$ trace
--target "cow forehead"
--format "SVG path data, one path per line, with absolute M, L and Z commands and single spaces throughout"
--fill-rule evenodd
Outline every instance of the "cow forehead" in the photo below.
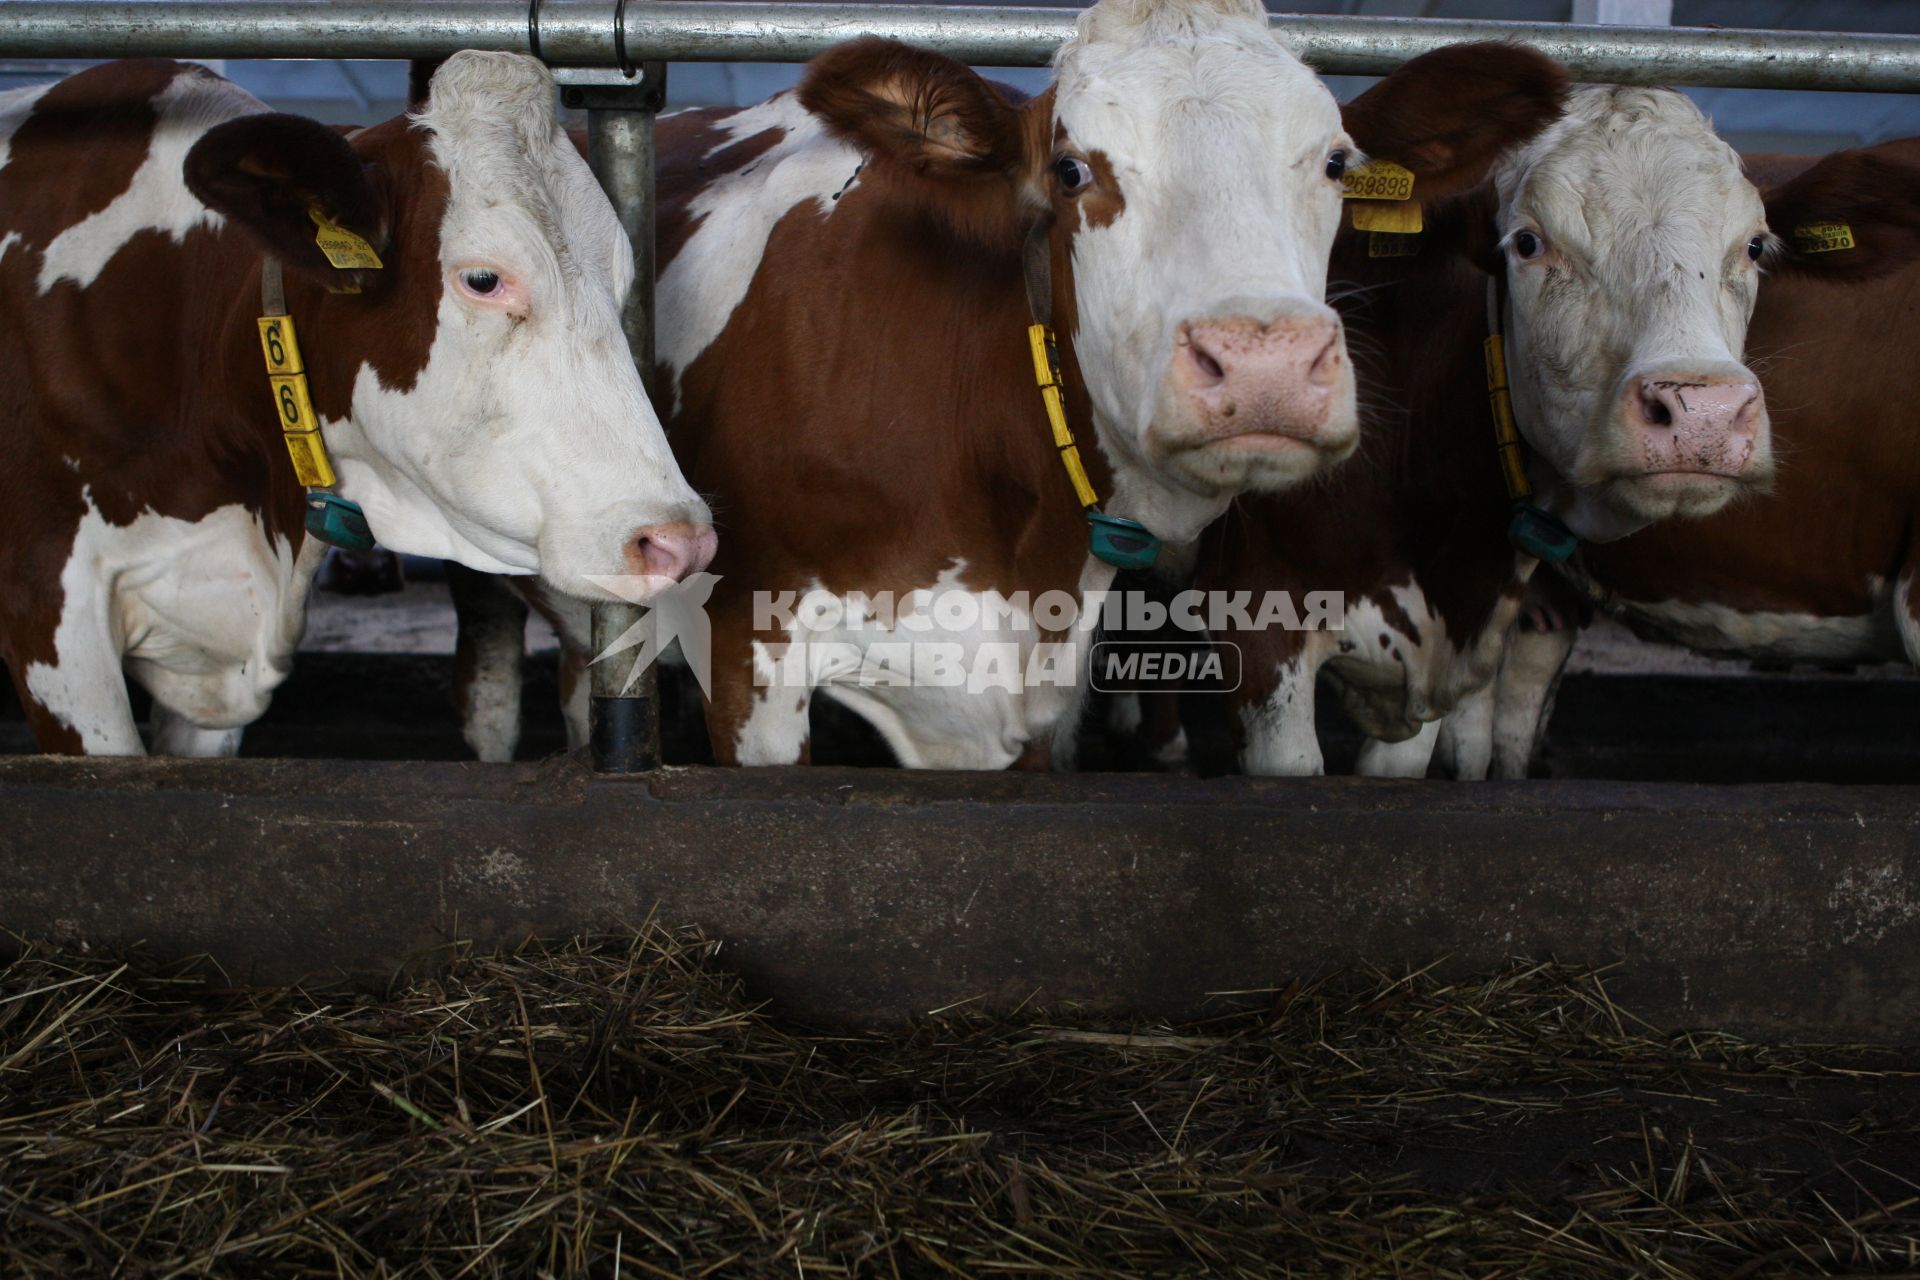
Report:
M 585 163 L 557 123 L 552 76 L 537 62 L 517 55 L 464 52 L 450 59 L 434 76 L 429 104 L 414 119 L 429 135 L 433 158 L 449 179 L 449 204 L 442 246 L 448 258 L 513 248 L 536 259 L 527 266 L 550 265 L 567 282 L 575 282 L 585 273 L 608 274 L 617 295 L 624 295 L 634 272 L 623 231 Z M 523 242 L 511 247 L 499 242 L 509 238 Z
M 1590 250 L 1670 250 L 1692 240 L 1717 255 L 1729 230 L 1760 221 L 1759 194 L 1745 178 L 1737 155 L 1688 98 L 1670 90 L 1592 86 L 1574 93 L 1564 116 L 1502 168 L 1497 179 L 1506 231 L 1521 217 L 1532 216 L 1560 243 Z
M 1210 154 L 1253 146 L 1269 151 L 1316 150 L 1341 128 L 1338 108 L 1326 87 L 1267 26 L 1264 16 L 1243 16 L 1202 5 L 1161 4 L 1130 24 L 1097 19 L 1105 3 L 1082 19 L 1080 37 L 1063 47 L 1056 61 L 1056 116 L 1076 145 L 1148 167 L 1169 159 L 1203 165 Z

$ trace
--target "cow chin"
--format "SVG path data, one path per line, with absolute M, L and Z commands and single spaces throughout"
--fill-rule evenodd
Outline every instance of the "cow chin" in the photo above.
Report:
M 1770 490 L 1770 473 L 1733 475 L 1696 471 L 1664 471 L 1613 476 L 1601 487 L 1608 504 L 1639 521 L 1654 522 L 1672 519 L 1700 519 L 1717 513 L 1739 498 L 1760 494 Z
M 1187 488 L 1209 495 L 1282 491 L 1313 480 L 1354 454 L 1359 438 L 1357 415 L 1350 392 L 1345 402 L 1333 405 L 1324 420 L 1303 429 L 1291 424 L 1265 424 L 1229 433 L 1155 428 L 1149 431 L 1150 448 L 1162 469 Z

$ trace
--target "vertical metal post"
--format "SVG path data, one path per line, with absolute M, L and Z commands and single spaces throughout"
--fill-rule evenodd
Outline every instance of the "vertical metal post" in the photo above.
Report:
M 665 63 L 642 63 L 638 79 L 630 84 L 570 86 L 563 91 L 566 104 L 588 110 L 589 161 L 632 244 L 636 280 L 622 320 L 636 366 L 650 397 L 654 391 L 655 176 L 655 116 L 665 101 Z M 591 666 L 590 751 L 596 772 L 630 773 L 653 769 L 660 764 L 658 693 L 655 667 L 650 664 L 628 690 L 631 663 L 621 654 Z M 623 604 L 597 604 L 592 609 L 592 644 L 596 655 L 606 652 L 646 611 Z

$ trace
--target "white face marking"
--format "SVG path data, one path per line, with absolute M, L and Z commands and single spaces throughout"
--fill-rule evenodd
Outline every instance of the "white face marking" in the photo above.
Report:
M 721 175 L 695 197 L 686 215 L 699 225 L 659 277 L 656 293 L 658 316 L 657 358 L 669 369 L 668 413 L 677 406 L 680 376 L 717 339 L 758 273 L 773 227 L 794 208 L 811 201 L 824 217 L 834 211 L 836 195 L 855 186 L 863 157 L 853 146 L 827 135 L 818 119 L 802 109 L 791 91 L 733 115 L 719 125 L 725 137 L 708 149 L 708 156 L 774 128 L 785 134 L 772 148 L 736 172 Z
M 620 307 L 634 280 L 630 247 L 607 201 L 554 117 L 552 76 L 530 58 L 467 52 L 450 59 L 435 76 L 430 107 L 418 117 L 451 188 L 439 244 L 444 279 L 431 355 L 413 388 L 389 391 L 369 367 L 359 370 L 349 420 L 325 424 L 345 494 L 362 504 L 380 541 L 398 551 L 454 558 L 482 571 L 541 574 L 563 592 L 604 598 L 589 576 L 632 573 L 625 555 L 633 533 L 646 526 L 711 520 L 679 471 L 633 365 L 621 326 Z M 475 296 L 460 277 L 478 269 L 497 275 L 505 302 Z
M 200 203 L 187 189 L 181 173 L 187 152 L 212 126 L 265 109 L 263 104 L 239 88 L 198 68 L 183 70 L 153 101 L 157 116 L 147 155 L 126 190 L 107 206 L 61 232 L 44 249 L 37 285 L 42 295 L 62 281 L 71 281 L 83 288 L 90 286 L 114 255 L 138 233 L 154 229 L 165 233 L 178 243 L 194 228 L 219 228 L 225 219 Z
M 1496 175 L 1510 292 L 1509 359 L 1520 426 L 1559 478 L 1583 491 L 1580 498 L 1645 521 L 1712 510 L 1737 492 L 1737 484 L 1707 478 L 1649 477 L 1649 473 L 1693 464 L 1730 471 L 1751 467 L 1753 483 L 1762 483 L 1771 462 L 1763 410 L 1753 438 L 1744 444 L 1703 419 L 1678 421 L 1665 433 L 1633 430 L 1625 404 L 1635 377 L 1753 382 L 1740 360 L 1760 278 L 1747 246 L 1765 227 L 1765 208 L 1735 154 L 1687 99 L 1672 91 L 1591 87 L 1575 92 L 1563 117 L 1502 165 Z
M 1315 448 L 1299 439 L 1283 444 L 1270 433 L 1299 411 L 1306 365 L 1277 367 L 1269 379 L 1252 361 L 1226 386 L 1241 418 L 1220 421 L 1202 411 L 1176 371 L 1189 326 L 1219 323 L 1255 331 L 1274 322 L 1312 324 L 1318 350 L 1330 336 L 1345 346 L 1324 297 L 1329 258 L 1341 211 L 1340 185 L 1326 170 L 1334 150 L 1359 159 L 1328 89 L 1272 33 L 1258 7 L 1193 3 L 1146 6 L 1099 5 L 1082 16 L 1079 37 L 1058 54 L 1055 116 L 1067 132 L 1067 154 L 1103 158 L 1125 205 L 1105 226 L 1092 225 L 1098 205 L 1089 202 L 1072 244 L 1078 323 L 1075 346 L 1107 454 L 1123 469 L 1142 473 L 1119 484 L 1132 516 L 1147 512 L 1156 531 L 1169 538 L 1190 537 L 1236 491 L 1293 484 L 1350 452 L 1357 434 L 1350 369 L 1343 368 Z M 1218 440 L 1243 429 L 1253 432 L 1228 446 Z
M 24 677 L 30 692 L 79 734 L 88 754 L 135 754 L 140 750 L 137 735 L 128 743 L 123 730 L 132 723 L 121 678 L 122 667 L 171 711 L 204 729 L 226 729 L 247 725 L 265 710 L 271 693 L 288 674 L 304 623 L 306 591 L 323 546 L 309 539 L 298 562 L 286 538 L 268 538 L 255 515 L 239 505 L 223 507 L 193 522 L 146 512 L 124 527 L 109 523 L 94 507 L 89 495 L 61 581 L 64 602 L 54 638 L 58 662 L 29 664 Z

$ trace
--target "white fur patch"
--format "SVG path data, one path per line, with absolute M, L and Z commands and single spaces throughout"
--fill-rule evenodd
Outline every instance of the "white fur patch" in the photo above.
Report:
M 126 191 L 102 209 L 61 232 L 45 248 L 37 285 L 43 295 L 62 280 L 70 280 L 83 288 L 90 286 L 114 255 L 139 232 L 150 230 L 163 231 L 177 243 L 196 227 L 217 228 L 225 221 L 198 201 L 186 187 L 181 171 L 188 151 L 213 125 L 265 110 L 265 105 L 229 82 L 208 75 L 201 68 L 182 71 L 154 100 L 158 115 L 146 159 L 134 175 Z
M 33 696 L 78 733 L 88 754 L 137 754 L 140 750 L 121 677 L 122 667 L 168 709 L 200 729 L 225 730 L 245 726 L 265 711 L 271 692 L 288 674 L 304 623 L 306 592 L 324 547 L 309 539 L 297 560 L 286 538 L 268 539 L 255 514 L 235 504 L 192 522 L 146 512 L 124 527 L 112 524 L 96 510 L 89 495 L 61 581 L 64 602 L 55 634 L 56 663 L 29 663 L 24 678 Z
M 1787 661 L 1823 662 L 1894 661 L 1907 657 L 1893 618 L 1891 595 L 1882 581 L 1872 586 L 1877 610 L 1871 615 L 1831 617 L 1801 613 L 1736 610 L 1719 604 L 1672 601 L 1622 603 L 1617 610 L 1624 618 L 1650 625 L 1672 641 L 1704 653 Z
M 689 205 L 688 218 L 699 220 L 696 230 L 661 274 L 656 288 L 658 358 L 670 371 L 668 412 L 678 406 L 679 380 L 686 368 L 717 339 L 758 273 L 773 227 L 795 207 L 812 200 L 823 216 L 832 213 L 835 195 L 854 187 L 863 158 L 855 148 L 826 134 L 819 120 L 804 110 L 793 93 L 781 93 L 720 123 L 726 139 L 709 149 L 708 156 L 769 129 L 784 129 L 785 137 L 740 171 L 719 176 Z

